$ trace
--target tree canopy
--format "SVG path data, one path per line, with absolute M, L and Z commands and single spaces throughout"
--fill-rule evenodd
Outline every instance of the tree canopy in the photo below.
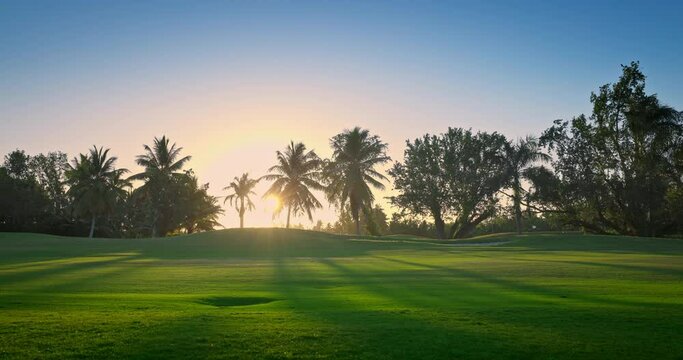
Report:
M 636 61 L 622 68 L 622 75 L 616 83 L 603 85 L 590 98 L 594 109 L 590 116 L 581 115 L 569 121 L 558 120 L 544 132 L 541 138 L 542 142 L 554 155 L 553 167 L 554 175 L 547 171 L 540 171 L 534 174 L 533 181 L 537 191 L 536 197 L 545 211 L 554 211 L 562 214 L 565 220 L 595 232 L 647 236 L 662 235 L 680 227 L 681 217 L 676 215 L 683 173 L 680 166 L 680 155 L 683 132 L 683 118 L 680 112 L 666 105 L 662 105 L 655 94 L 647 94 L 645 90 L 645 78 Z
M 347 130 L 331 138 L 330 142 L 333 152 L 332 158 L 326 162 L 323 171 L 327 186 L 326 190 L 328 201 L 336 203 L 341 210 L 348 202 L 356 227 L 356 235 L 361 233 L 360 215 L 361 211 L 369 211 L 375 198 L 372 192 L 371 187 L 382 191 L 385 187 L 382 181 L 387 180 L 385 176 L 378 171 L 377 167 L 390 161 L 390 157 L 386 155 L 387 145 L 376 135 L 371 135 L 368 130 L 356 127 L 352 130 Z

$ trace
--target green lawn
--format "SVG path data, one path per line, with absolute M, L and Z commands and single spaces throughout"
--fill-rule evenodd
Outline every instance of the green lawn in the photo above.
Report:
M 93 240 L 30 234 L 0 234 L 0 358 L 408 358 L 450 358 L 650 359 L 683 358 L 683 240 L 567 235 L 503 236 L 480 239 L 483 243 L 502 242 L 490 247 L 473 242 L 457 246 L 400 236 L 383 239 L 356 239 L 296 230 L 246 229 L 162 239 Z

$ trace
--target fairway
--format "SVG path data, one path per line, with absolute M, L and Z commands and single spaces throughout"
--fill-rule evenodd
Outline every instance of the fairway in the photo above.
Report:
M 488 359 L 492 358 L 605 359 L 680 359 L 683 355 L 683 240 L 596 236 L 575 234 L 503 235 L 476 239 L 457 245 L 407 237 L 375 238 L 344 237 L 309 231 L 274 229 L 237 229 L 160 239 L 85 239 L 32 234 L 0 234 L 0 358 L 407 358 Z

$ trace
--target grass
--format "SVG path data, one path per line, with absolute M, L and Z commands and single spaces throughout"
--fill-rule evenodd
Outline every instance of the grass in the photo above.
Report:
M 248 229 L 223 231 L 164 239 L 81 239 L 32 234 L 0 234 L 0 358 L 407 358 L 460 358 L 471 359 L 510 358 L 683 359 L 683 240 L 548 234 L 529 236 L 504 235 L 477 239 L 461 246 L 412 239 L 406 236 L 383 239 L 358 239 L 297 230 Z

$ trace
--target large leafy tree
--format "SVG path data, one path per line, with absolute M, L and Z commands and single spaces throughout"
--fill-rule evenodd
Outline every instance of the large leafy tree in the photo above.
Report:
M 4 161 L 3 167 L 5 168 L 8 175 L 15 179 L 23 181 L 27 181 L 32 179 L 32 175 L 30 169 L 30 156 L 26 154 L 24 150 L 15 150 L 6 155 Z
M 115 169 L 115 163 L 117 158 L 108 156 L 109 149 L 98 148 L 94 146 L 88 154 L 80 154 L 79 157 L 73 159 L 66 172 L 66 178 L 69 185 L 68 194 L 72 200 L 74 211 L 76 215 L 90 220 L 89 238 L 93 238 L 97 218 L 106 215 L 114 209 L 117 199 L 125 193 L 125 189 L 130 183 L 122 180 L 121 175 L 128 171 L 124 169 Z
M 645 78 L 637 62 L 622 67 L 622 75 L 616 83 L 602 86 L 598 92 L 591 95 L 593 110 L 590 118 L 582 115 L 568 121 L 556 121 L 554 125 L 545 131 L 541 139 L 555 155 L 555 178 L 549 178 L 547 172 L 538 172 L 540 177 L 533 186 L 540 188 L 538 197 L 544 199 L 544 210 L 561 213 L 567 222 L 582 226 L 594 232 L 654 236 L 673 231 L 680 220 L 673 213 L 671 197 L 680 189 L 682 172 L 676 161 L 683 134 L 683 119 L 680 112 L 659 102 L 656 95 L 648 95 L 645 91 Z
M 2 203 L 0 207 L 0 231 L 43 231 L 44 227 L 43 222 L 49 206 L 49 200 L 45 192 L 31 175 L 29 170 L 30 158 L 24 151 L 16 150 L 5 156 L 4 161 L 0 169 L 0 199 Z
M 400 193 L 390 199 L 393 204 L 412 216 L 431 216 L 434 220 L 437 236 L 442 239 L 446 237 L 445 224 L 445 218 L 450 210 L 449 200 L 448 181 L 446 174 L 445 155 L 442 138 L 434 135 L 426 135 L 411 142 L 407 140 L 403 163 L 396 162 L 389 173 L 394 180 L 394 188 Z
M 482 222 L 492 217 L 497 212 L 499 191 L 508 183 L 509 173 L 505 150 L 508 143 L 504 136 L 497 133 L 478 133 L 458 128 L 449 128 L 447 132 L 438 136 L 427 135 L 412 142 L 408 142 L 404 157 L 404 162 L 395 164 L 389 173 L 394 177 L 395 187 L 400 193 L 391 199 L 393 204 L 399 207 L 411 217 L 431 216 L 434 220 L 437 236 L 443 239 L 446 235 L 444 217 L 452 217 L 454 221 L 448 236 L 458 238 L 467 236 Z
M 47 196 L 50 202 L 51 213 L 55 217 L 64 218 L 64 211 L 67 207 L 68 203 L 65 187 L 65 172 L 68 167 L 68 163 L 67 154 L 57 151 L 30 157 L 29 168 L 35 179 Z
M 217 198 L 208 194 L 209 184 L 199 184 L 197 177 L 189 170 L 186 178 L 180 180 L 178 195 L 180 211 L 177 212 L 179 219 L 180 226 L 187 234 L 204 231 L 209 231 L 220 225 L 218 221 L 218 217 L 223 211 L 219 204 Z
M 231 206 L 234 206 L 239 215 L 240 223 L 240 228 L 244 228 L 244 216 L 247 210 L 253 210 L 255 207 L 250 197 L 251 195 L 255 195 L 254 188 L 260 180 L 251 178 L 250 178 L 248 173 L 244 173 L 241 177 L 235 177 L 233 181 L 223 189 L 233 192 L 224 198 L 224 203 L 229 201 Z
M 503 135 L 496 133 L 474 132 L 458 128 L 449 128 L 442 138 L 442 146 L 444 150 L 444 165 L 449 195 L 448 203 L 451 210 L 455 216 L 454 223 L 450 230 L 450 238 L 457 238 L 466 237 L 475 229 L 477 225 L 495 215 L 497 210 L 499 192 L 507 183 L 509 176 L 506 159 L 505 148 L 507 141 Z
M 546 162 L 550 160 L 550 157 L 542 151 L 537 138 L 530 136 L 518 140 L 514 143 L 509 143 L 506 147 L 506 156 L 510 178 L 510 182 L 509 186 L 512 191 L 511 197 L 516 229 L 518 234 L 522 233 L 522 210 L 521 206 L 527 191 L 522 186 L 523 180 L 529 180 L 526 176 L 526 171 L 533 165 L 540 162 Z
M 268 169 L 269 173 L 261 178 L 273 182 L 263 197 L 274 196 L 279 199 L 278 206 L 275 211 L 278 215 L 286 206 L 287 210 L 286 228 L 290 228 L 290 218 L 291 214 L 297 215 L 305 213 L 312 222 L 312 211 L 323 206 L 310 190 L 324 190 L 324 186 L 320 182 L 322 161 L 313 150 L 308 151 L 303 143 L 297 143 L 291 142 L 284 152 L 277 151 L 277 164 Z
M 386 187 L 381 182 L 387 178 L 378 171 L 377 167 L 390 161 L 390 157 L 386 155 L 387 145 L 376 135 L 370 135 L 368 130 L 356 127 L 351 130 L 347 130 L 333 137 L 330 142 L 333 151 L 332 158 L 324 167 L 324 174 L 327 184 L 326 192 L 329 201 L 338 204 L 341 210 L 348 202 L 356 230 L 356 234 L 360 235 L 361 230 L 359 217 L 361 211 L 368 213 L 372 207 L 374 197 L 371 188 L 382 190 Z
M 182 169 L 192 156 L 185 156 L 181 157 L 182 147 L 177 147 L 175 143 L 171 144 L 169 138 L 164 137 L 155 138 L 152 146 L 144 145 L 145 153 L 136 157 L 136 163 L 144 168 L 143 172 L 134 175 L 129 179 L 146 181 L 137 191 L 143 193 L 149 204 L 152 238 L 158 234 L 165 235 L 175 226 L 167 221 L 161 222 L 162 218 L 167 220 L 172 218 L 174 197 L 170 196 L 176 183 L 183 180 L 187 175 Z

